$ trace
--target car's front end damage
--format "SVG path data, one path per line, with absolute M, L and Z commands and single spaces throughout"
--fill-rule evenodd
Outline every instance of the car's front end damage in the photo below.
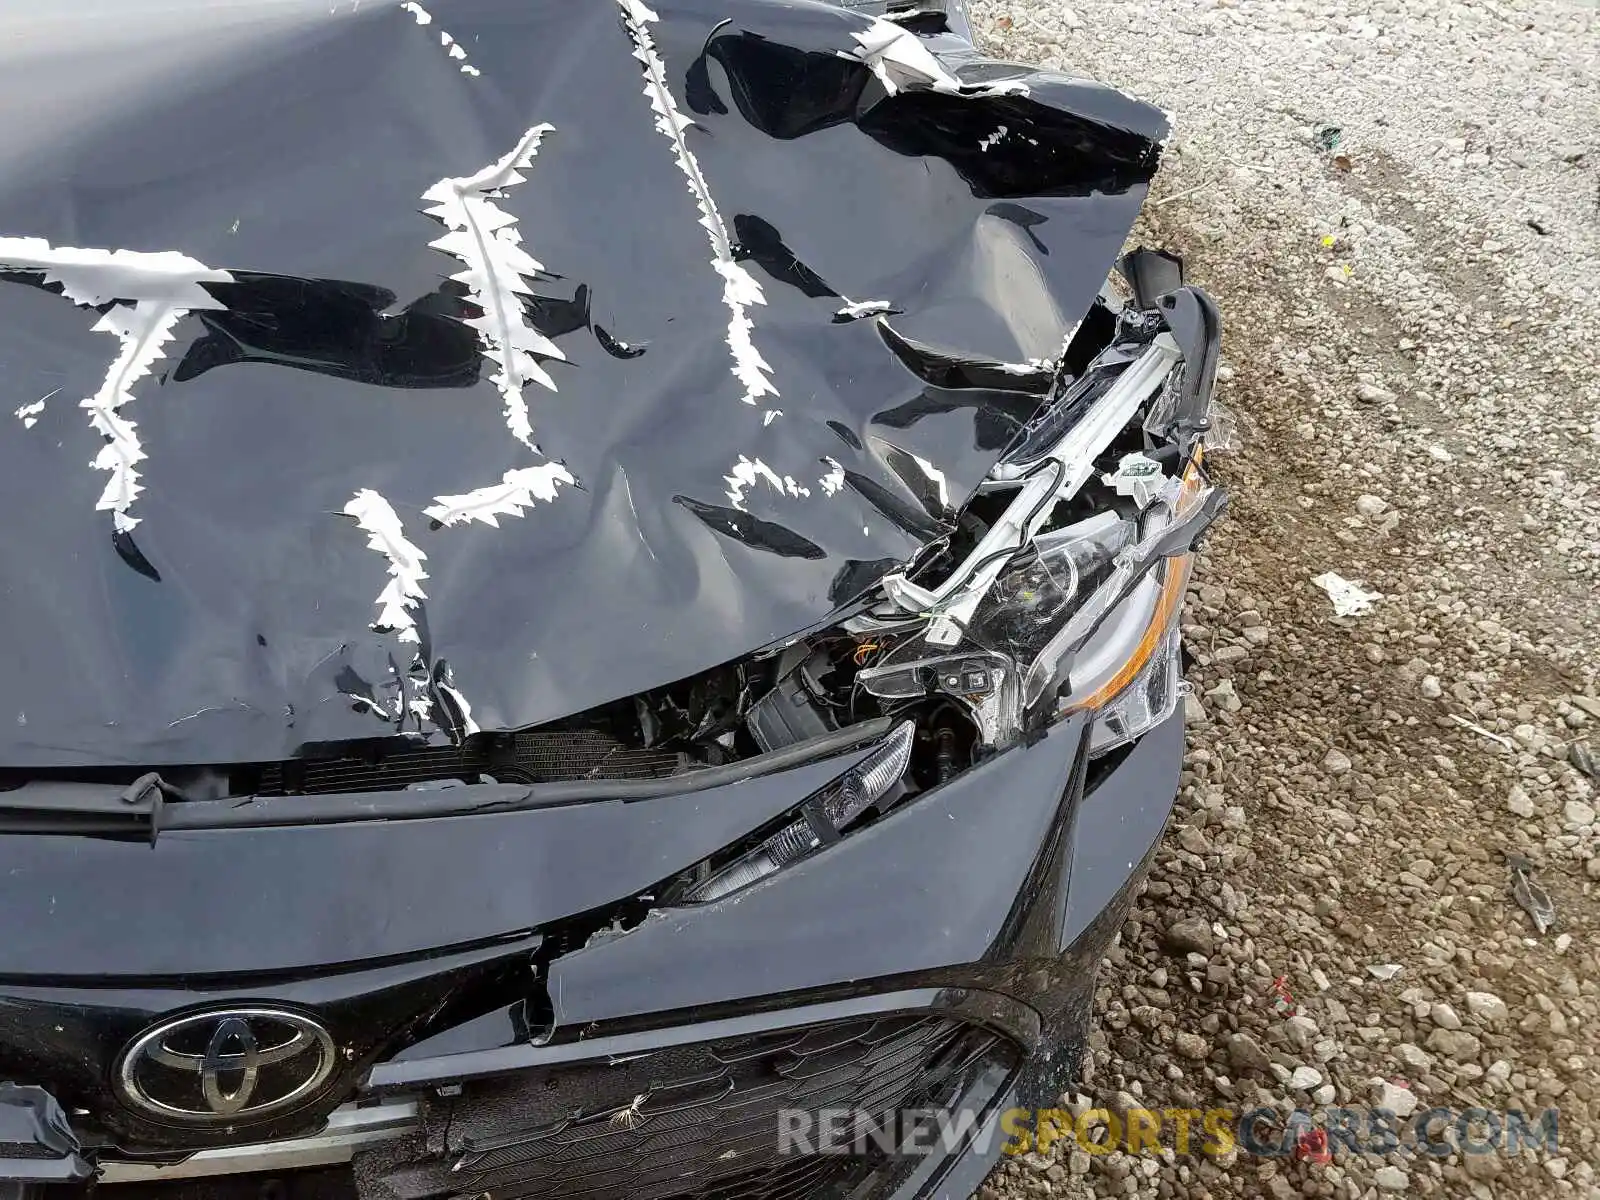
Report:
M 0 757 L 0 1196 L 104 1187 L 120 1200 L 210 1196 L 769 1198 L 967 1196 L 999 1152 L 1006 1108 L 1052 1102 L 1077 1070 L 1098 964 L 1161 835 L 1176 791 L 1183 744 L 1178 616 L 1196 545 L 1224 507 L 1206 466 L 1220 321 L 1164 254 L 1118 255 L 1157 160 L 1165 119 L 1115 91 L 979 59 L 941 8 L 870 17 L 818 4 L 410 4 L 341 12 L 288 0 L 245 21 L 163 11 L 195 72 L 176 100 L 121 43 L 84 57 L 81 110 L 50 143 L 10 144 L 47 184 L 0 186 L 0 357 L 18 394 L 51 380 L 83 403 L 27 402 L 0 439 L 4 483 L 36 518 L 1 535 L 10 578 L 0 595 L 16 711 Z M 312 99 L 219 130 L 290 76 Z M 942 1135 L 916 1148 L 883 1135 L 905 1114 L 940 1114 Z M 81 48 L 80 29 L 5 17 Z M 215 167 L 209 192 L 184 163 Z

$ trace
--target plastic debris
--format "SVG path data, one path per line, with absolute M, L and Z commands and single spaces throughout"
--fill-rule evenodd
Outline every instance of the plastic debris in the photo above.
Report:
M 1403 968 L 1398 964 L 1372 964 L 1367 967 L 1368 974 L 1381 981 L 1387 981 L 1393 979 Z
M 1342 130 L 1339 126 L 1328 124 L 1317 126 L 1314 132 L 1314 137 L 1319 147 L 1326 152 L 1333 152 L 1342 142 Z
M 1298 1014 L 1298 1009 L 1292 993 L 1287 985 L 1287 976 L 1281 975 L 1274 978 L 1270 986 L 1273 993 L 1272 1006 L 1275 1012 L 1284 1017 L 1291 1017 Z
M 1567 757 L 1569 764 L 1575 769 L 1593 781 L 1600 782 L 1600 766 L 1597 765 L 1590 747 L 1586 742 L 1576 741 L 1569 746 Z
M 1326 1128 L 1312 1127 L 1300 1131 L 1294 1150 L 1294 1158 L 1320 1165 L 1326 1165 L 1332 1161 L 1332 1153 L 1330 1148 Z
M 1451 720 L 1458 725 L 1493 741 L 1507 749 L 1515 752 L 1516 744 L 1509 738 L 1489 730 L 1480 725 L 1458 715 L 1459 714 L 1449 714 Z
M 1337 616 L 1350 617 L 1365 615 L 1371 611 L 1375 603 L 1383 594 L 1366 590 L 1357 583 L 1346 579 L 1334 572 L 1327 572 L 1312 579 L 1313 584 L 1323 589 L 1329 596 Z
M 1506 854 L 1507 862 L 1512 874 L 1511 887 L 1513 896 L 1533 921 L 1540 934 L 1546 933 L 1555 924 L 1556 914 L 1554 905 L 1547 891 L 1540 885 L 1535 876 L 1533 865 L 1528 859 L 1516 854 Z

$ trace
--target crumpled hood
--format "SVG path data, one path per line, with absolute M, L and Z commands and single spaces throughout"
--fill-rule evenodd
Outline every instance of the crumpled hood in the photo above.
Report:
M 6 647 L 0 766 L 213 763 L 280 759 L 327 741 L 414 732 L 434 740 L 543 722 L 690 675 L 816 624 L 944 530 L 1038 400 L 1065 337 L 1092 302 L 1142 202 L 1166 126 L 1160 113 L 1109 89 L 959 55 L 960 44 L 818 4 L 769 0 L 430 0 L 426 6 L 363 0 L 61 0 L 0 0 L 0 245 L 0 632 Z

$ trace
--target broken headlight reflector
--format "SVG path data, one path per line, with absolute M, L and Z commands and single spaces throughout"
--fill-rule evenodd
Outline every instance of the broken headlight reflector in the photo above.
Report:
M 806 801 L 800 816 L 744 855 L 689 888 L 682 897 L 683 903 L 703 903 L 721 898 L 806 857 L 824 845 L 839 839 L 844 829 L 890 792 L 903 777 L 910 762 L 915 732 L 914 723 L 907 721 L 899 723 L 871 754 Z
M 1158 498 L 1135 517 L 1108 508 L 1066 527 L 1036 535 L 1029 555 L 1004 569 L 965 629 L 962 647 L 954 654 L 931 653 L 921 639 L 895 660 L 859 672 L 859 685 L 880 700 L 906 703 L 938 692 L 964 703 L 986 745 L 1003 748 L 1029 727 L 1039 727 L 1079 710 L 1095 713 L 1090 751 L 1099 754 L 1135 738 L 1170 716 L 1179 698 L 1177 620 L 1190 569 L 1194 540 L 1219 513 L 1223 494 L 1205 484 L 1196 465 L 1181 480 L 1170 478 Z

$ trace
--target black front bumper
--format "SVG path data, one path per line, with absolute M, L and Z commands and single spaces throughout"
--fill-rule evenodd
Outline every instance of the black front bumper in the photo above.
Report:
M 1122 753 L 1086 762 L 1081 721 L 1064 724 L 979 766 L 811 858 L 715 904 L 659 910 L 625 932 L 595 931 L 595 916 L 778 817 L 860 757 L 855 750 L 747 781 L 653 800 L 605 801 L 461 817 L 180 833 L 148 844 L 68 837 L 0 838 L 0 902 L 21 932 L 0 950 L 0 1078 L 44 1087 L 60 1101 L 85 1152 L 125 1194 L 192 1186 L 163 1180 L 227 1162 L 234 1171 L 276 1170 L 272 1148 L 315 1144 L 336 1105 L 343 1116 L 412 1105 L 406 1136 L 323 1150 L 361 1196 L 627 1197 L 631 1200 L 818 1197 L 870 1182 L 886 1197 L 968 1196 L 1001 1148 L 997 1117 L 1010 1104 L 1048 1104 L 1073 1079 L 1092 999 L 1094 971 L 1168 818 L 1182 755 L 1182 718 L 1175 717 Z M 118 1054 L 144 1030 L 173 1015 L 249 1005 L 304 1012 L 326 1027 L 340 1053 L 333 1079 L 308 1106 L 259 1121 L 175 1126 L 143 1118 L 111 1086 Z M 830 1155 L 780 1143 L 780 1121 L 846 1110 L 859 1123 L 909 1108 L 965 1113 L 953 1136 L 919 1154 L 887 1155 L 880 1137 L 851 1140 L 834 1118 Z M 0 1146 L 0 1176 L 43 1179 L 42 1168 Z M 175 1169 L 135 1171 L 128 1162 L 173 1161 L 200 1152 Z M 289 1172 L 284 1178 L 322 1186 L 327 1172 Z M 230 1186 L 220 1175 L 202 1183 L 218 1197 Z

